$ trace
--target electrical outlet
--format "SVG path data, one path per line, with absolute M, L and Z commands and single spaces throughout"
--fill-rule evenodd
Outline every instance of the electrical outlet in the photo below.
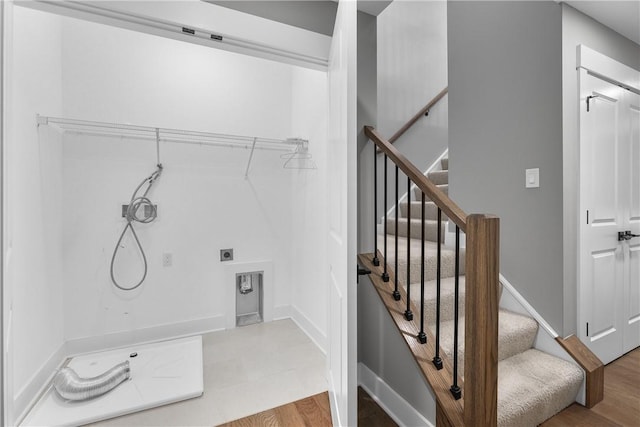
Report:
M 163 267 L 168 267 L 172 266 L 172 253 L 163 253 L 162 258 L 162 263 Z

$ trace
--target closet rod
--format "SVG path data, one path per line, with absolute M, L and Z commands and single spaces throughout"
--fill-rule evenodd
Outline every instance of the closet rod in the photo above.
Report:
M 300 144 L 303 140 L 297 139 L 289 139 L 283 140 L 258 137 L 185 130 L 144 126 L 118 123 L 93 121 L 45 116 L 37 115 L 37 125 L 54 125 L 64 131 L 83 134 L 130 137 L 128 138 L 159 140 L 165 142 L 215 146 L 233 147 L 242 146 L 246 148 L 264 149 L 282 151 L 290 151 Z

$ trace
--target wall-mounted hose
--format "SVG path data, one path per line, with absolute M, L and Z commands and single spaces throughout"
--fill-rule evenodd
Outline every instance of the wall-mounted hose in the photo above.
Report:
M 130 370 L 129 361 L 125 361 L 117 365 L 100 375 L 90 378 L 81 378 L 72 368 L 66 367 L 60 370 L 53 379 L 53 386 L 57 393 L 64 399 L 76 401 L 81 400 L 85 400 L 97 397 L 108 392 L 130 377 Z
M 141 182 L 134 191 L 125 214 L 125 217 L 127 222 L 115 246 L 110 265 L 110 273 L 113 284 L 119 289 L 126 291 L 134 290 L 140 286 L 146 278 L 148 270 L 148 265 L 145 253 L 133 225 L 134 222 L 145 223 L 151 223 L 157 218 L 157 208 L 147 196 L 153 184 L 161 175 L 163 168 L 159 163 L 156 170 L 148 177 Z M 127 230 L 130 230 L 139 249 L 143 259 L 144 272 L 141 278 L 135 285 L 128 287 L 119 284 L 114 275 L 114 269 L 115 259 Z M 138 193 L 145 184 L 147 185 L 146 189 L 142 195 L 138 197 Z M 142 217 L 137 216 L 139 209 L 146 215 Z

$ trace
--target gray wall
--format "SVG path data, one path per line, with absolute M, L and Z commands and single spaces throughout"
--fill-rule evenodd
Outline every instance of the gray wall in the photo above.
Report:
M 578 251 L 577 247 L 578 219 L 581 215 L 578 211 L 579 146 L 578 111 L 578 90 L 576 64 L 576 45 L 583 44 L 622 63 L 640 71 L 640 46 L 580 12 L 563 3 L 562 8 L 562 37 L 563 59 L 562 81 L 563 87 L 563 126 L 564 207 L 564 335 L 576 333 L 577 305 L 577 267 Z
M 447 85 L 447 4 L 446 0 L 428 1 L 413 1 L 395 0 L 378 17 L 378 92 L 379 110 L 378 129 L 383 137 L 389 138 Z M 448 146 L 448 100 L 446 96 L 431 111 L 428 117 L 423 117 L 393 145 L 421 170 L 425 171 Z M 388 207 L 395 203 L 395 167 L 389 162 L 389 180 Z M 400 172 L 399 195 L 406 193 L 406 177 Z M 383 198 L 379 197 L 379 216 L 383 216 Z M 382 171 L 384 156 L 380 155 L 379 170 Z
M 358 285 L 358 304 L 359 344 L 358 348 L 359 362 L 365 365 L 387 384 L 416 410 L 435 426 L 435 400 L 432 390 L 423 377 L 417 364 L 406 343 L 379 297 L 368 277 L 362 276 Z
M 376 38 L 377 30 L 377 21 L 375 17 L 362 12 L 358 12 L 357 19 L 357 94 L 358 150 L 358 252 L 373 252 L 374 227 L 373 208 L 373 143 L 369 141 L 362 128 L 366 125 L 377 126 L 377 89 L 376 85 L 377 77 L 377 42 Z
M 468 213 L 495 213 L 501 218 L 501 272 L 556 330 L 561 331 L 563 326 L 562 167 L 562 83 L 561 6 L 553 1 L 536 2 L 454 2 L 448 4 L 449 84 L 449 123 L 450 195 Z M 527 168 L 540 168 L 540 189 L 525 189 L 525 172 Z

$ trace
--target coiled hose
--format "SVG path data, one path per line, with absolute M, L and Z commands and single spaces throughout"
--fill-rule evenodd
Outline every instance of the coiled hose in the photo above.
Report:
M 125 216 L 127 222 L 115 246 L 111 260 L 110 269 L 111 280 L 117 288 L 126 291 L 130 291 L 139 287 L 144 281 L 147 275 L 148 269 L 148 265 L 145 253 L 133 225 L 134 222 L 144 223 L 144 224 L 153 222 L 157 217 L 157 209 L 147 196 L 153 184 L 161 175 L 163 168 L 159 163 L 156 170 L 148 177 L 141 182 L 134 191 L 127 209 Z M 114 275 L 114 269 L 115 259 L 127 230 L 130 230 L 143 258 L 144 272 L 141 279 L 134 286 L 128 287 L 119 284 Z M 149 206 L 149 214 L 141 218 L 136 215 L 140 207 L 146 213 L 146 206 Z M 138 197 L 138 191 L 147 183 L 146 189 L 142 195 Z

